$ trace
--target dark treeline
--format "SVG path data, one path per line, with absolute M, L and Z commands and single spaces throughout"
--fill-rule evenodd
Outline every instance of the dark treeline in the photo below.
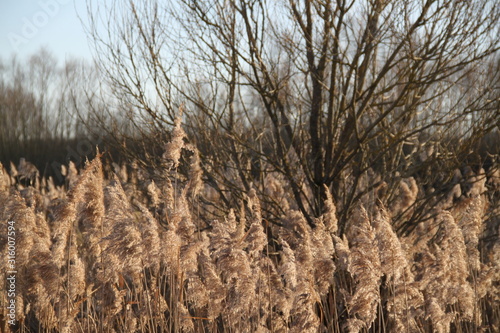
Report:
M 98 103 L 99 94 L 102 90 L 92 65 L 82 59 L 71 59 L 62 64 L 46 49 L 42 49 L 24 60 L 14 56 L 8 60 L 0 59 L 0 162 L 9 170 L 11 161 L 17 167 L 21 157 L 33 164 L 39 171 L 39 176 L 52 177 L 56 183 L 61 182 L 60 165 L 67 165 L 71 161 L 78 167 L 83 167 L 84 162 L 95 157 L 97 148 L 104 153 L 104 158 L 111 162 L 125 163 L 115 146 L 109 144 L 112 140 L 100 129 L 110 122 L 93 123 L 88 116 L 91 110 L 97 112 L 96 107 L 104 107 Z M 127 146 L 133 146 L 132 142 Z

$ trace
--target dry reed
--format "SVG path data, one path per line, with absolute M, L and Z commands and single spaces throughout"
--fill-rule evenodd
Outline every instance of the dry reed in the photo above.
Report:
M 498 233 L 485 248 L 481 238 L 492 220 L 491 211 L 497 209 L 496 197 L 484 195 L 495 181 L 478 175 L 463 194 L 454 187 L 410 235 L 395 233 L 393 219 L 409 218 L 420 193 L 415 178 L 403 179 L 397 191 L 397 199 L 385 207 L 380 194 L 370 193 L 343 223 L 347 230 L 340 235 L 337 208 L 327 188 L 324 214 L 316 219 L 314 228 L 307 223 L 305 217 L 289 203 L 286 187 L 278 177 L 268 176 L 269 187 L 264 190 L 279 202 L 283 211 L 277 224 L 270 224 L 264 215 L 264 205 L 253 188 L 243 199 L 238 210 L 232 210 L 222 219 L 203 220 L 198 213 L 204 193 L 200 158 L 195 148 L 185 142 L 185 134 L 178 119 L 164 156 L 163 178 L 149 179 L 137 168 L 116 167 L 118 175 L 105 180 L 99 157 L 89 162 L 80 173 L 71 164 L 66 172 L 68 190 L 56 187 L 49 178 L 27 187 L 20 186 L 15 179 L 17 169 L 11 168 L 11 175 L 0 165 L 0 215 L 3 227 L 7 221 L 16 221 L 19 272 L 16 316 L 19 325 L 9 327 L 4 318 L 0 320 L 3 331 L 34 332 L 359 332 L 377 331 L 406 332 L 494 331 L 499 328 L 500 262 Z M 179 177 L 178 170 L 184 153 L 188 158 L 188 178 Z M 7 240 L 3 232 L 0 238 L 2 254 L 7 250 Z M 364 186 L 377 177 L 367 173 Z M 6 303 L 6 291 L 2 290 L 2 304 Z M 6 263 L 2 259 L 0 266 L 4 271 Z

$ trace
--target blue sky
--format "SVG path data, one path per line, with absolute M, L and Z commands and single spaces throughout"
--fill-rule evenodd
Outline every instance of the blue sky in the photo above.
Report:
M 86 1 L 82 0 L 0 0 L 0 58 L 5 60 L 16 54 L 22 58 L 29 56 L 36 52 L 42 47 L 46 47 L 61 62 L 68 58 L 79 57 L 91 60 L 91 52 L 87 38 L 81 23 L 79 16 L 86 22 L 87 18 Z

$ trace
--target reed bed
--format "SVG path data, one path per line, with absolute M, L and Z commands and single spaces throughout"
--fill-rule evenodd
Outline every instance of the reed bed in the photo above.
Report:
M 339 231 L 336 206 L 329 194 L 324 215 L 315 220 L 316 227 L 312 228 L 303 215 L 283 202 L 284 211 L 279 224 L 269 223 L 262 215 L 262 208 L 255 191 L 251 190 L 239 208 L 232 210 L 222 219 L 202 220 L 198 213 L 200 202 L 196 199 L 204 189 L 197 151 L 182 140 L 184 134 L 178 123 L 172 141 L 165 146 L 163 177 L 141 179 L 124 171 L 105 179 L 100 157 L 88 162 L 82 172 L 72 171 L 66 186 L 58 187 L 48 180 L 38 178 L 37 183 L 24 187 L 18 184 L 14 174 L 0 168 L 1 271 L 7 272 L 7 222 L 16 221 L 16 326 L 9 325 L 7 289 L 1 291 L 0 323 L 4 332 L 406 332 L 498 332 L 500 328 L 500 242 L 498 238 L 498 206 L 485 191 L 498 185 L 498 174 L 492 174 L 473 183 L 467 193 L 450 194 L 451 202 L 432 202 L 432 213 L 409 235 L 399 235 L 394 231 L 393 216 L 408 214 L 420 191 L 413 177 L 401 181 L 398 199 L 389 207 L 369 195 L 351 214 L 342 235 Z M 183 150 L 191 152 L 189 178 L 182 181 L 176 175 Z M 273 180 L 273 191 L 280 191 L 278 180 Z

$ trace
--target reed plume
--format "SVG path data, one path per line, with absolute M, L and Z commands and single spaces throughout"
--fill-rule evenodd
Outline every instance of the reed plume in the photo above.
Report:
M 485 210 L 486 206 L 485 201 L 482 196 L 478 195 L 473 197 L 465 199 L 456 206 L 454 210 L 451 212 L 456 220 L 459 227 L 461 228 L 466 246 L 467 252 L 468 263 L 471 269 L 478 271 L 480 268 L 481 263 L 479 249 L 478 250 L 479 241 L 483 231 L 483 217 L 485 214 Z
M 169 170 L 176 169 L 179 165 L 179 161 L 181 157 L 182 150 L 185 146 L 184 139 L 186 135 L 181 125 L 181 118 L 177 117 L 175 120 L 175 125 L 173 130 L 171 139 L 165 146 L 164 153 L 162 157 L 165 162 L 165 167 Z
M 350 318 L 346 321 L 346 326 L 349 332 L 358 332 L 363 328 L 369 328 L 376 318 L 377 314 L 377 309 L 380 302 L 380 293 L 379 291 L 380 279 L 383 274 L 379 254 L 376 245 L 376 236 L 367 212 L 363 207 L 359 207 L 355 212 L 352 218 L 347 234 L 347 238 L 349 242 L 349 262 L 347 267 L 349 272 L 355 281 L 355 290 L 353 294 L 345 294 Z
M 416 180 L 412 177 L 406 179 L 402 179 L 399 183 L 398 189 L 395 195 L 395 199 L 390 207 L 391 215 L 396 216 L 400 214 L 406 213 L 409 208 L 413 206 L 417 198 L 419 189 Z
M 137 224 L 131 210 L 131 207 L 119 182 L 115 178 L 106 188 L 104 192 L 105 196 L 106 214 L 108 222 L 111 227 L 110 234 L 103 238 L 104 250 L 103 263 L 109 273 L 107 277 L 108 281 L 117 282 L 119 272 L 129 277 L 135 282 L 139 282 L 143 264 L 146 261 L 144 257 L 144 246 L 141 233 L 138 229 Z
M 449 212 L 440 210 L 437 215 L 435 222 L 439 227 L 434 235 L 434 240 L 421 255 L 426 261 L 421 260 L 417 267 L 418 281 L 425 297 L 427 318 L 431 318 L 432 324 L 444 332 L 448 332 L 450 322 L 458 315 L 469 321 L 473 319 L 473 312 L 475 307 L 474 298 L 474 291 L 467 279 L 469 275 L 466 246 L 462 232 Z M 449 306 L 457 310 L 448 311 Z

